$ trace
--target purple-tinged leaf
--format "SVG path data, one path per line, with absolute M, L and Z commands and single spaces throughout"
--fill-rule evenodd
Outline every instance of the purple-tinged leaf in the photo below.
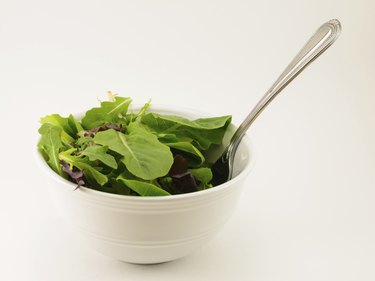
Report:
M 97 132 L 105 131 L 109 129 L 112 129 L 116 131 L 121 131 L 122 129 L 122 125 L 120 124 L 115 124 L 107 123 L 98 127 L 90 129 L 90 130 L 84 132 L 84 136 L 87 137 L 94 137 Z
M 185 158 L 181 155 L 177 154 L 174 158 L 174 161 L 170 169 L 169 174 L 171 176 L 182 174 L 187 172 L 188 170 L 187 162 Z
M 171 168 L 169 172 L 169 176 L 172 178 L 174 186 L 175 192 L 176 194 L 183 193 L 188 193 L 197 191 L 197 185 L 195 180 L 193 176 L 190 171 L 188 171 L 187 161 L 184 157 L 180 155 L 176 155 L 174 158 L 174 161 Z
M 62 160 L 60 161 L 62 168 L 62 170 L 69 175 L 69 176 L 73 181 L 77 183 L 77 185 L 76 189 L 85 184 L 83 177 L 84 176 L 83 172 L 74 168 L 72 169 L 70 169 L 70 164 Z
M 185 173 L 172 176 L 171 175 L 174 184 L 175 186 L 175 190 L 177 194 L 180 193 L 188 193 L 198 191 L 196 182 L 194 178 L 191 173 L 192 172 L 185 172 Z

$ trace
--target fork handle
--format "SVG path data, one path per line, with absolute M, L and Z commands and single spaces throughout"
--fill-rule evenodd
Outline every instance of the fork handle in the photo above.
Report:
M 231 154 L 233 158 L 235 153 L 231 153 L 231 151 L 235 152 L 242 138 L 249 127 L 269 103 L 296 77 L 301 73 L 303 69 L 323 53 L 328 48 L 333 44 L 340 34 L 341 30 L 341 24 L 337 19 L 333 19 L 323 24 L 317 31 L 316 31 L 282 73 L 249 114 L 241 124 L 231 139 L 226 155 L 227 157 Z

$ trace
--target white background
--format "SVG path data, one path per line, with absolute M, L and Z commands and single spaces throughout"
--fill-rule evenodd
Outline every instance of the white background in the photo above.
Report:
M 1 184 L 0 207 L 0 280 L 135 280 L 260 280 L 375 280 L 375 89 L 374 85 L 375 71 L 375 1 L 369 0 L 205 1 L 146 1 L 0 1 L 0 162 Z M 36 165 L 33 156 L 37 137 L 38 119 L 46 114 L 79 112 L 97 105 L 97 98 L 105 99 L 107 89 L 131 97 L 139 104 L 152 98 L 154 103 L 185 106 L 217 115 L 232 114 L 236 125 L 242 120 L 312 33 L 324 22 L 332 18 L 341 19 L 343 31 L 339 40 L 284 91 L 257 120 L 249 132 L 257 153 L 257 161 L 235 213 L 229 222 L 210 244 L 188 257 L 174 262 L 151 266 L 132 265 L 109 259 L 83 246 L 73 231 L 57 216 L 42 180 L 43 175 Z

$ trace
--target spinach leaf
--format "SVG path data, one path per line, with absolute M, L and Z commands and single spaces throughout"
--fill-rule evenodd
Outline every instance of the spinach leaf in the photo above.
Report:
M 170 134 L 166 133 L 168 134 L 161 133 L 159 134 L 155 133 L 157 136 L 160 142 L 161 141 L 163 143 L 174 143 L 179 142 L 179 140 L 175 134 Z M 191 142 L 192 140 L 188 139 L 190 140 L 186 140 L 186 141 Z
M 148 113 L 141 118 L 141 122 L 146 125 L 159 134 L 173 134 L 180 139 L 192 139 L 195 146 L 202 150 L 206 150 L 213 144 L 220 144 L 227 128 L 231 121 L 231 116 L 227 116 L 207 118 L 202 118 L 191 121 L 182 117 L 177 116 L 163 115 L 152 113 Z
M 39 132 L 41 135 L 38 145 L 39 150 L 44 151 L 42 153 L 50 167 L 57 173 L 60 175 L 63 175 L 58 156 L 60 151 L 64 148 L 61 138 L 62 128 L 49 123 L 45 123 L 40 127 Z
M 114 101 L 105 102 L 101 102 L 101 106 L 99 107 L 88 110 L 82 120 L 82 124 L 85 129 L 89 130 L 100 126 L 106 123 L 115 123 L 124 118 L 125 115 L 131 102 L 131 99 L 127 97 L 114 97 Z
M 95 143 L 106 146 L 111 150 L 118 153 L 123 156 L 122 162 L 123 162 L 128 170 L 134 175 L 143 179 L 149 180 L 158 178 L 167 174 L 173 162 L 173 157 L 169 147 L 159 142 L 156 136 L 142 129 L 132 130 L 129 135 L 110 129 L 105 131 L 99 132 L 95 135 L 94 139 Z
M 201 118 L 193 120 L 189 120 L 185 118 L 179 116 L 169 115 L 163 115 L 155 113 L 148 113 L 142 117 L 142 122 L 146 123 L 152 127 L 157 127 L 162 130 L 166 130 L 171 128 L 171 126 L 185 126 L 191 128 L 206 130 L 211 130 L 226 127 L 231 119 L 231 116 L 212 117 L 206 118 Z
M 114 157 L 106 152 L 107 152 L 108 148 L 107 146 L 102 146 L 94 145 L 88 147 L 80 153 L 83 155 L 87 156 L 91 162 L 92 161 L 98 160 L 100 161 L 106 165 L 116 170 L 118 166 L 116 161 Z
M 190 128 L 181 128 L 179 132 L 178 133 L 179 136 L 187 136 L 193 139 L 193 144 L 201 150 L 205 151 L 205 150 L 209 149 L 212 144 L 221 144 L 223 138 L 226 131 L 226 127 L 222 127 L 224 128 L 220 128 L 211 130 L 205 130 Z M 228 124 L 229 126 L 229 121 Z
M 163 122 L 171 122 L 174 124 L 176 124 L 192 128 L 199 129 L 209 130 L 214 129 L 221 128 L 226 125 L 227 121 L 232 117 L 228 116 L 217 117 L 205 118 L 201 118 L 194 120 L 189 120 L 183 117 L 171 115 L 162 115 L 154 113 L 150 113 L 147 115 L 152 115 Z

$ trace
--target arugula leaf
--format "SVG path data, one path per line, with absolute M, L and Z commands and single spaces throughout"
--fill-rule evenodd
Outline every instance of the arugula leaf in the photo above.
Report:
M 147 110 L 150 106 L 151 102 L 151 98 L 140 110 L 135 116 L 135 120 L 136 119 L 143 116 Z
M 173 162 L 173 157 L 169 147 L 159 142 L 156 136 L 144 130 L 132 130 L 129 135 L 110 129 L 105 131 L 99 132 L 95 135 L 94 139 L 95 143 L 106 146 L 111 150 L 118 153 L 123 156 L 122 162 L 123 162 L 128 170 L 134 175 L 140 178 L 148 180 L 154 179 L 163 176 L 167 174 Z
M 43 124 L 47 123 L 60 127 L 71 136 L 73 137 L 75 135 L 69 123 L 69 119 L 67 118 L 62 117 L 58 114 L 51 114 L 53 115 L 48 115 L 40 119 L 40 123 Z
M 115 123 L 122 119 L 127 112 L 129 106 L 131 102 L 131 99 L 127 97 L 119 97 L 115 96 L 113 101 L 105 102 L 101 102 L 101 106 L 99 107 L 88 110 L 82 120 L 82 124 L 85 129 L 89 130 L 100 126 L 106 123 Z
M 89 161 L 84 158 L 77 156 L 71 154 L 77 150 L 73 148 L 71 148 L 59 154 L 59 159 L 64 161 L 68 163 L 68 164 L 77 168 L 83 172 L 88 181 L 92 184 L 97 183 L 101 186 L 103 186 L 108 180 L 107 176 L 106 176 L 98 171 Z
M 118 166 L 116 161 L 114 157 L 111 155 L 107 153 L 108 148 L 107 146 L 103 146 L 93 145 L 95 146 L 90 146 L 85 149 L 85 150 L 81 152 L 81 154 L 87 156 L 91 162 L 92 161 L 98 160 L 100 161 L 106 165 L 116 170 Z
M 162 196 L 171 195 L 170 193 L 159 187 L 151 183 L 132 179 L 128 179 L 123 176 L 123 174 L 121 174 L 117 179 L 118 181 L 122 181 L 125 185 L 137 193 L 142 196 Z
M 45 159 L 49 165 L 54 171 L 60 175 L 63 175 L 58 156 L 61 150 L 64 146 L 61 139 L 62 128 L 49 123 L 45 123 L 40 127 L 39 132 L 41 135 L 41 137 L 38 144 L 39 150 L 43 151 L 43 155 Z
M 127 118 L 129 122 L 130 123 L 135 121 L 140 117 L 144 115 L 147 110 L 150 106 L 151 102 L 151 98 L 139 111 L 139 112 L 135 114 L 133 113 L 129 114 L 128 118 Z
M 88 145 L 91 145 L 89 144 L 93 143 L 93 138 L 91 137 L 81 136 L 83 137 L 79 137 L 77 141 L 76 140 L 75 145 L 81 148 L 82 149 Z
M 48 115 L 40 119 L 40 123 L 43 124 L 49 124 L 53 125 L 62 129 L 61 135 L 61 139 L 63 143 L 69 146 L 74 142 L 73 136 L 75 135 L 74 132 L 70 126 L 68 118 L 61 117 L 59 114 L 51 114 L 53 115 Z
M 82 126 L 79 121 L 77 121 L 75 117 L 71 114 L 70 114 L 68 118 L 68 123 L 70 127 L 71 128 L 73 133 L 73 137 L 77 136 L 77 134 L 84 130 Z

